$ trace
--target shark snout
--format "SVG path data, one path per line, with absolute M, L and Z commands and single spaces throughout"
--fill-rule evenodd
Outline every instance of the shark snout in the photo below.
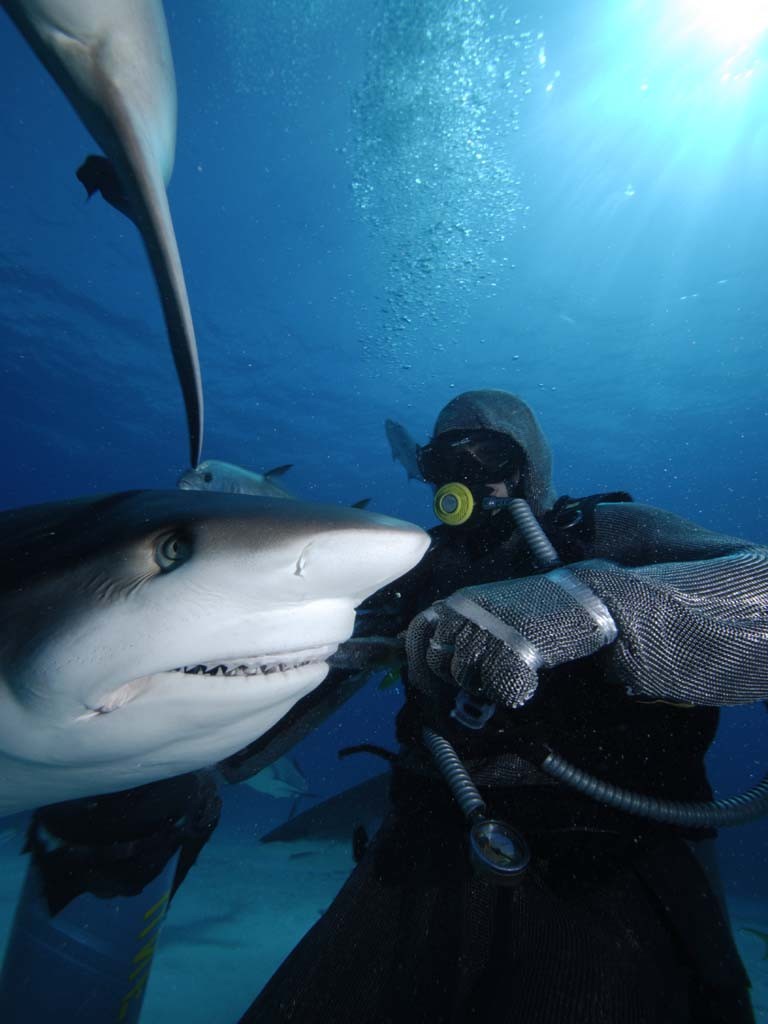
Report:
M 403 575 L 419 562 L 429 545 L 429 537 L 425 531 L 415 525 L 381 516 L 362 513 L 366 520 L 359 526 L 323 534 L 309 541 L 297 561 L 295 573 L 305 578 L 308 587 L 316 594 L 331 598 L 348 597 L 356 605 L 385 585 Z

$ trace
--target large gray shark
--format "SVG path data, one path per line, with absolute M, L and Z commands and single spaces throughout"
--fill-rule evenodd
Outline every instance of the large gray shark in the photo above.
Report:
M 274 499 L 189 491 L 141 491 L 12 510 L 0 515 L 0 814 L 74 798 L 123 789 L 216 763 L 262 735 L 326 676 L 328 657 L 351 635 L 357 603 L 413 566 L 425 551 L 429 537 L 417 526 L 357 510 Z
M 186 407 L 192 466 L 199 462 L 203 428 L 203 404 L 196 342 L 184 277 L 165 189 L 172 172 L 175 153 L 177 105 L 173 64 L 161 0 L 2 0 L 2 5 L 71 102 L 79 116 L 111 163 L 91 156 L 78 174 L 90 193 L 99 188 L 108 200 L 135 221 L 143 238 L 158 287 L 172 351 Z

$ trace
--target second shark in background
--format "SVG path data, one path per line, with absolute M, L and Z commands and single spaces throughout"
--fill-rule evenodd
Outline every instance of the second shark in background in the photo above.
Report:
M 111 204 L 134 220 L 142 236 L 159 291 L 170 344 L 183 395 L 188 425 L 190 458 L 193 467 L 199 462 L 203 433 L 203 397 L 196 342 L 185 281 L 166 193 L 175 157 L 177 106 L 175 78 L 166 22 L 161 0 L 4 0 L 1 4 L 58 84 L 108 159 L 90 156 L 77 173 L 90 195 L 98 189 Z

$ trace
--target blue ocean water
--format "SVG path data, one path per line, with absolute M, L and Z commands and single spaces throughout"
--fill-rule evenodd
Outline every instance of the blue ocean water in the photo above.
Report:
M 430 494 L 391 460 L 382 424 L 391 416 L 425 439 L 441 405 L 463 389 L 492 386 L 518 392 L 534 407 L 552 443 L 557 490 L 578 495 L 619 488 L 715 529 L 765 542 L 768 538 L 765 441 L 768 298 L 763 281 L 768 145 L 768 23 L 752 4 L 752 21 L 741 21 L 738 7 L 670 0 L 529 0 L 520 4 L 491 0 L 188 0 L 166 4 L 179 92 L 178 146 L 170 199 L 198 333 L 208 413 L 204 454 L 260 470 L 293 462 L 287 483 L 301 497 L 345 504 L 370 496 L 373 509 L 430 525 Z M 7 18 L 0 22 L 2 244 L 0 248 L 0 430 L 5 452 L 0 499 L 4 507 L 130 488 L 172 487 L 187 458 L 183 413 L 151 274 L 135 228 L 98 197 L 87 204 L 73 171 L 95 146 Z M 361 759 L 339 763 L 335 751 L 351 742 L 392 743 L 398 695 L 371 687 L 304 743 L 297 754 L 317 793 L 328 796 L 380 768 Z M 727 712 L 712 759 L 712 775 L 724 794 L 744 787 L 765 770 L 763 706 Z M 729 890 L 756 922 L 766 918 L 766 826 L 761 823 L 723 836 L 721 854 Z M 263 826 L 286 812 L 262 797 Z M 233 810 L 229 826 L 245 827 Z

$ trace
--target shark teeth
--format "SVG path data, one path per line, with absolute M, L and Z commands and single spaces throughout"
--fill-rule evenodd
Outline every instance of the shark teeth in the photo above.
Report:
M 287 671 L 327 660 L 337 649 L 337 644 L 311 650 L 287 653 L 283 655 L 267 655 L 259 657 L 237 659 L 230 662 L 202 663 L 177 668 L 173 671 L 187 674 L 234 677 L 267 675 Z
M 267 654 L 251 657 L 241 657 L 228 662 L 200 663 L 190 666 L 184 666 L 168 671 L 190 675 L 241 677 L 261 676 L 285 672 L 305 666 L 324 662 L 339 649 L 337 643 L 320 647 L 271 655 Z M 151 686 L 154 675 L 148 675 L 123 685 L 109 695 L 91 703 L 86 703 L 86 712 L 79 716 L 78 721 L 83 721 L 111 713 L 141 694 L 147 687 Z
M 203 664 L 199 664 L 192 667 L 185 667 L 175 670 L 188 674 L 204 674 L 212 676 L 242 676 L 265 675 L 280 672 L 310 664 L 311 660 L 292 663 L 277 663 L 257 665 L 240 664 L 233 666 L 220 663 L 212 667 Z

